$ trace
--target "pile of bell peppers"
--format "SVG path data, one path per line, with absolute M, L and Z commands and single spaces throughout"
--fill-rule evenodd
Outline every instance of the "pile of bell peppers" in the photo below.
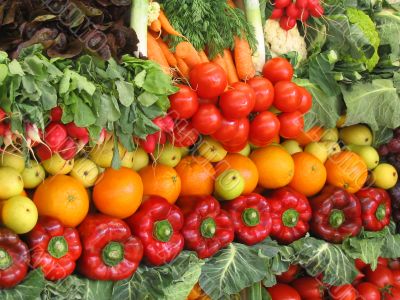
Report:
M 390 223 L 391 205 L 390 197 L 385 190 L 377 188 L 365 188 L 353 195 L 338 187 L 326 186 L 319 195 L 309 200 L 305 196 L 289 187 L 278 189 L 266 197 L 255 193 L 240 196 L 230 201 L 219 202 L 212 196 L 181 197 L 175 205 L 158 196 L 151 196 L 142 204 L 137 212 L 125 220 L 118 219 L 101 214 L 89 214 L 77 228 L 66 228 L 60 221 L 47 217 L 41 217 L 33 230 L 26 235 L 26 243 L 10 230 L 0 228 L 0 288 L 11 288 L 23 280 L 29 268 L 41 268 L 47 280 L 61 280 L 77 270 L 81 274 L 93 280 L 122 280 L 132 276 L 141 262 L 156 266 L 168 263 L 175 259 L 184 248 L 196 252 L 199 258 L 208 258 L 235 240 L 248 245 L 257 244 L 269 236 L 283 244 L 288 244 L 304 236 L 309 230 L 316 236 L 333 243 L 340 243 L 347 237 L 357 235 L 363 226 L 365 230 L 376 231 L 381 230 Z

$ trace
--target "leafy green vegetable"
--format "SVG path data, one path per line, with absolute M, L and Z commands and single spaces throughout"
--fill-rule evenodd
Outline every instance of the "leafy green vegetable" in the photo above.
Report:
M 45 283 L 44 277 L 42 271 L 38 269 L 30 272 L 24 280 L 24 281 L 12 289 L 0 289 L 0 299 L 5 300 L 36 300 L 39 298 L 40 294 L 44 287 Z
M 163 5 L 164 10 L 174 28 L 185 36 L 193 45 L 198 50 L 208 49 L 210 58 L 214 58 L 217 54 L 222 53 L 225 48 L 233 49 L 234 45 L 234 37 L 237 36 L 247 39 L 252 49 L 256 51 L 256 41 L 253 28 L 247 22 L 244 14 L 239 8 L 231 8 L 225 1 L 191 0 L 165 0 L 160 1 Z M 172 46 L 175 47 L 177 43 L 185 39 L 177 37 L 171 37 Z
M 351 125 L 360 123 L 364 123 L 369 125 L 373 131 L 377 131 L 382 127 L 395 128 L 400 126 L 400 100 L 395 87 L 393 85 L 393 81 L 389 79 L 376 79 L 369 82 L 358 82 L 350 86 L 341 85 L 343 96 L 347 109 L 346 125 Z
M 116 282 L 114 288 L 112 299 L 136 300 L 135 299 L 151 300 L 168 299 L 172 300 L 179 299 L 186 299 L 192 288 L 198 281 L 203 263 L 194 252 L 184 251 L 171 263 L 160 267 L 148 267 L 143 265 L 139 267 L 135 274 L 130 279 Z
M 396 12 L 390 9 L 385 9 L 375 14 L 374 15 L 374 19 L 377 24 L 376 27 L 379 34 L 381 40 L 380 43 L 382 45 L 388 45 L 389 47 L 387 54 L 390 58 L 392 62 L 400 61 L 400 42 L 399 44 L 400 36 L 400 12 Z

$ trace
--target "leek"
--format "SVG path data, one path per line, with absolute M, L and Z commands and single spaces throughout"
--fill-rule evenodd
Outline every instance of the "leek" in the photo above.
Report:
M 137 51 L 134 51 L 134 55 L 137 57 L 147 57 L 147 34 L 148 14 L 149 0 L 132 0 L 131 16 L 130 21 L 131 28 L 135 31 L 138 39 Z
M 257 43 L 257 48 L 254 52 L 252 58 L 257 72 L 262 72 L 262 69 L 265 63 L 265 45 L 263 27 L 259 0 L 244 0 L 244 3 L 246 18 L 251 25 L 253 26 L 256 39 Z

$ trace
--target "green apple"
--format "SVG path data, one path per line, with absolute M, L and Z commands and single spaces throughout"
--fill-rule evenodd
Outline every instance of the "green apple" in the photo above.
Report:
M 372 144 L 373 139 L 371 130 L 365 125 L 357 124 L 358 125 L 354 125 L 342 128 L 340 131 L 340 139 L 347 145 L 351 144 L 369 146 Z
M 15 170 L 15 169 L 8 167 L 0 167 L 0 199 L 6 200 L 6 199 L 19 195 L 23 191 L 24 187 L 23 179 L 20 173 Z
M 369 170 L 371 170 L 375 168 L 379 163 L 379 159 L 380 161 L 379 155 L 376 149 L 371 146 L 370 146 L 349 145 L 346 147 L 351 151 L 356 153 L 363 159 L 367 166 Z
M 113 155 L 114 155 L 114 142 L 113 138 L 109 138 L 105 143 L 98 145 L 96 145 L 90 153 L 89 155 L 94 162 L 101 167 L 106 168 L 111 167 Z M 118 147 L 119 157 L 123 157 L 124 153 L 124 149 L 120 143 L 118 143 Z
M 320 141 L 330 141 L 337 142 L 339 138 L 339 132 L 337 128 L 335 127 L 335 128 L 326 129 L 323 133 Z
M 373 181 L 375 186 L 384 189 L 389 189 L 395 186 L 397 182 L 398 178 L 398 174 L 395 168 L 391 165 L 386 163 L 382 163 L 377 166 L 372 172 Z
M 233 169 L 229 169 L 220 174 L 215 181 L 215 190 L 216 196 L 224 200 L 232 200 L 237 197 L 240 196 L 244 189 L 245 181 L 239 171 Z
M 298 142 L 294 140 L 287 140 L 283 142 L 282 141 L 281 146 L 286 149 L 287 152 L 292 155 L 299 152 L 302 152 L 303 150 L 300 146 Z
M 41 162 L 44 168 L 48 173 L 52 175 L 61 174 L 66 174 L 70 173 L 74 165 L 74 159 L 70 160 L 65 160 L 57 153 L 56 153 L 49 159 Z
M 164 145 L 158 145 L 153 155 L 156 162 L 165 165 L 172 167 L 175 167 L 180 161 L 182 157 L 182 155 L 181 151 L 178 147 L 174 147 L 172 144 L 168 143 Z
M 124 167 L 129 168 L 133 168 L 134 163 L 133 159 L 134 155 L 134 152 L 126 151 L 125 151 L 120 161 L 121 161 L 121 166 Z
M 237 152 L 235 152 L 244 156 L 249 156 L 251 152 L 251 148 L 249 143 L 247 143 L 245 147 L 241 150 Z
M 179 148 L 181 152 L 181 156 L 182 158 L 188 155 L 189 155 L 190 149 L 189 147 L 177 147 Z
M 227 154 L 227 152 L 219 142 L 209 137 L 204 137 L 198 148 L 198 150 L 199 154 L 211 162 L 218 162 L 224 159 Z
M 4 225 L 18 234 L 23 234 L 28 232 L 33 229 L 37 222 L 38 218 L 38 211 L 33 201 L 27 197 L 21 196 L 14 196 L 7 200 L 2 204 L 1 214 L 1 218 Z
M 337 153 L 341 152 L 341 150 L 340 145 L 336 142 L 330 141 L 326 141 L 324 142 L 320 142 L 321 144 L 325 146 L 328 152 L 328 156 L 330 156 Z
M 25 160 L 23 156 L 21 154 L 13 152 L 4 152 L 0 154 L 0 166 L 3 167 L 9 167 L 13 168 L 19 172 L 20 173 L 24 170 L 25 166 Z
M 21 175 L 22 175 L 24 186 L 24 188 L 31 189 L 35 188 L 41 183 L 42 183 L 45 178 L 45 171 L 42 165 L 33 160 L 31 160 L 29 166 L 25 167 Z
M 96 164 L 91 160 L 87 158 L 82 158 L 76 160 L 72 169 L 70 173 L 70 175 L 82 183 L 86 188 L 94 186 L 95 183 L 99 175 L 99 170 Z
M 140 147 L 138 147 L 133 153 L 133 167 L 132 167 L 135 171 L 139 171 L 140 170 L 149 164 L 149 157 L 147 153 Z
M 326 146 L 323 143 L 319 142 L 312 142 L 308 144 L 307 144 L 304 150 L 304 152 L 310 153 L 311 154 L 317 158 L 324 164 L 328 157 L 328 150 Z

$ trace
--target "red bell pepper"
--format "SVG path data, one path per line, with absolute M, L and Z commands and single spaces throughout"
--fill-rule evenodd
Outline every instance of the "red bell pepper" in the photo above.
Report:
M 236 238 L 240 241 L 247 245 L 253 245 L 262 241 L 268 236 L 271 230 L 272 222 L 270 211 L 270 206 L 266 198 L 265 198 L 259 194 L 253 193 L 242 196 L 240 196 L 233 200 L 224 202 L 223 207 L 229 214 L 233 222 Z
M 130 227 L 134 235 L 138 236 L 142 241 L 144 249 L 144 257 L 151 265 L 162 265 L 171 261 L 182 251 L 184 244 L 184 240 L 181 231 L 183 224 L 183 215 L 179 208 L 163 198 L 156 196 L 151 196 L 143 203 L 137 212 L 126 220 Z
M 379 231 L 381 230 L 390 223 L 391 209 L 391 202 L 389 194 L 385 190 L 378 188 L 364 188 L 357 192 L 356 195 L 360 201 L 361 205 L 363 227 L 367 230 L 374 231 Z
M 136 270 L 143 256 L 143 248 L 139 239 L 131 235 L 131 231 L 128 225 L 123 221 L 119 219 L 100 214 L 88 215 L 78 228 L 82 243 L 82 254 L 78 264 L 79 270 L 82 274 L 91 279 L 96 280 L 110 280 L 115 281 L 129 278 Z
M 310 205 L 306 197 L 293 189 L 288 187 L 284 187 L 275 191 L 272 195 L 272 197 L 269 201 L 271 208 L 272 225 L 271 232 L 271 236 L 281 243 L 288 244 L 304 236 L 308 232 L 309 226 L 308 222 L 310 221 L 312 214 Z
M 29 250 L 26 244 L 19 239 L 18 235 L 9 230 L 5 228 L 0 228 L 0 288 L 12 288 L 23 280 L 26 276 L 30 260 Z
M 344 189 L 332 186 L 328 186 L 323 189 L 320 195 L 312 199 L 313 219 L 312 218 L 311 228 L 314 233 L 325 240 L 335 243 L 341 243 L 346 237 L 355 236 L 360 232 L 362 226 L 361 213 L 361 206 L 359 201 L 356 196 L 344 190 Z
M 59 220 L 48 217 L 42 217 L 33 229 L 28 235 L 28 243 L 31 250 L 31 261 L 33 268 L 41 268 L 46 279 L 51 280 L 57 280 L 65 278 L 73 272 L 76 265 L 75 261 L 80 257 L 82 250 L 81 244 L 78 231 L 73 228 L 65 228 Z
M 211 256 L 217 252 L 220 249 L 226 246 L 234 240 L 234 229 L 233 224 L 227 212 L 223 210 L 221 210 L 219 202 L 212 196 L 198 196 L 196 197 L 184 197 L 178 200 L 178 204 L 184 213 L 185 217 L 185 221 L 182 231 L 185 241 L 185 246 L 187 249 L 196 251 L 199 258 L 206 258 Z

